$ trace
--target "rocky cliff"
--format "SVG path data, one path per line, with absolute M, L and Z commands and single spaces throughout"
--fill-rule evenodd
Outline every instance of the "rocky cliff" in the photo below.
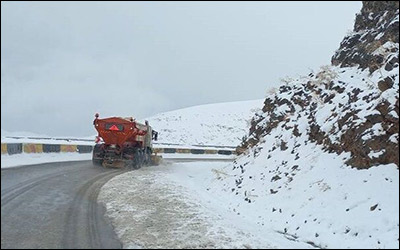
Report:
M 262 112 L 257 114 L 252 121 L 249 135 L 238 149 L 240 153 L 248 152 L 248 148 L 260 146 L 260 141 L 272 139 L 268 136 L 272 130 L 279 127 L 292 131 L 293 136 L 299 136 L 302 132 L 308 136 L 309 140 L 323 146 L 325 150 L 339 154 L 343 152 L 351 152 L 351 157 L 346 161 L 349 166 L 359 168 L 367 168 L 381 164 L 394 163 L 399 166 L 399 34 L 399 3 L 390 1 L 382 2 L 369 2 L 365 1 L 361 11 L 356 17 L 353 32 L 344 38 L 332 59 L 332 65 L 322 67 L 317 73 L 312 72 L 307 76 L 299 79 L 288 81 L 279 88 L 279 92 L 266 98 Z M 282 141 L 282 146 L 288 142 Z M 300 132 L 299 127 L 304 128 Z

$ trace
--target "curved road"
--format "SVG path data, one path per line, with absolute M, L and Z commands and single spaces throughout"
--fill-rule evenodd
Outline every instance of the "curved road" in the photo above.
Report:
M 113 249 L 122 247 L 110 223 L 103 217 L 105 209 L 97 203 L 97 197 L 102 185 L 111 178 L 124 172 L 123 170 L 116 170 L 93 166 L 90 160 L 81 162 L 49 163 L 1 170 L 1 248 L 88 248 L 97 249 L 102 248 Z

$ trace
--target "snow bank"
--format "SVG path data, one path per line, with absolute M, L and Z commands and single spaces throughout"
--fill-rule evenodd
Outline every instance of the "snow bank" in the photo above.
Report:
M 87 153 L 81 154 L 77 153 L 59 152 L 61 153 L 24 153 L 11 155 L 5 154 L 1 154 L 1 168 L 7 168 L 26 165 L 43 164 L 41 163 L 55 162 L 78 161 L 91 160 L 93 154 Z
M 226 196 L 212 195 L 207 191 L 208 185 L 214 180 L 213 172 L 227 163 L 208 162 L 191 162 L 189 163 L 176 163 L 141 169 L 117 176 L 103 186 L 99 195 L 99 201 L 104 203 L 107 209 L 106 215 L 111 219 L 116 232 L 123 244 L 123 248 L 166 248 L 185 249 L 200 248 L 204 249 L 255 248 L 313 248 L 308 243 L 289 241 L 284 236 L 269 229 L 253 223 L 239 216 L 234 212 L 228 210 Z

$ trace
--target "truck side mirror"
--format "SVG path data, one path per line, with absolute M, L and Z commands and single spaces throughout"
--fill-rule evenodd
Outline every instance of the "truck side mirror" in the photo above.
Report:
M 156 141 L 157 141 L 158 134 L 159 133 L 153 130 L 152 133 L 152 139 Z

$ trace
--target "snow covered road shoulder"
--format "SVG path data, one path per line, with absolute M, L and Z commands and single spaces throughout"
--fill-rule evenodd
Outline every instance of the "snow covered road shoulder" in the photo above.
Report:
M 116 232 L 123 244 L 124 248 L 135 248 L 139 246 L 145 248 L 271 248 L 285 247 L 310 248 L 307 244 L 289 241 L 277 233 L 247 222 L 235 213 L 229 211 L 227 206 L 220 197 L 210 195 L 207 190 L 207 185 L 219 175 L 217 169 L 228 163 L 212 162 L 191 162 L 189 163 L 176 163 L 144 168 L 117 176 L 104 185 L 99 195 L 99 201 L 104 203 L 107 209 L 106 215 L 110 217 Z

